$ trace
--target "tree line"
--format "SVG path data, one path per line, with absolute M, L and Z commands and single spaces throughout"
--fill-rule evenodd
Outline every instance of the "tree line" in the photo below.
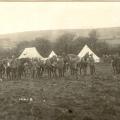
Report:
M 97 55 L 101 57 L 104 54 L 113 54 L 117 52 L 120 53 L 120 46 L 119 46 L 115 48 L 111 48 L 108 44 L 104 42 L 100 42 L 98 39 L 99 35 L 96 30 L 92 30 L 89 34 L 88 37 L 84 37 L 78 36 L 77 38 L 74 34 L 70 33 L 66 33 L 62 35 L 55 41 L 54 42 L 49 40 L 50 39 L 40 38 L 36 38 L 35 40 L 31 41 L 24 41 L 17 44 L 16 48 L 9 50 L 4 51 L 4 55 L 10 57 L 8 56 L 15 55 L 17 57 L 21 54 L 24 49 L 24 48 L 29 47 L 36 47 L 38 51 L 43 57 L 47 57 L 53 49 L 57 54 L 61 55 L 64 51 L 65 54 L 78 54 L 86 43 Z M 1 51 L 0 54 L 3 54 Z

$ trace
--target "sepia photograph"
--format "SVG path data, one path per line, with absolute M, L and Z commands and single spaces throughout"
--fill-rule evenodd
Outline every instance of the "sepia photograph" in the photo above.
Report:
M 0 5 L 0 120 L 119 120 L 120 118 L 120 2 L 52 2 L 1 2 Z

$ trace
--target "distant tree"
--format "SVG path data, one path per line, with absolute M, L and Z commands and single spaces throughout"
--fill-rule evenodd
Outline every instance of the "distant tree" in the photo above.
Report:
M 27 41 L 23 41 L 19 43 L 18 43 L 15 48 L 14 48 L 10 50 L 12 55 L 13 53 L 15 56 L 19 56 L 23 51 L 25 48 L 30 47 L 31 47 L 31 42 Z
M 108 54 L 109 52 L 109 47 L 106 43 L 102 42 L 98 44 L 97 43 L 97 47 L 96 45 L 97 49 L 98 55 L 101 56 L 104 54 Z
M 87 37 L 78 37 L 76 40 L 72 41 L 71 46 L 72 49 L 70 49 L 70 53 L 74 52 L 72 53 L 77 54 L 78 54 L 85 44 L 89 44 L 87 43 L 88 39 Z
M 110 47 L 106 42 L 102 42 L 98 40 L 98 34 L 96 30 L 91 30 L 88 37 L 75 36 L 77 35 L 70 33 L 66 33 L 57 38 L 56 41 L 52 42 L 48 39 L 50 38 L 44 39 L 46 38 L 36 38 L 35 40 L 19 42 L 21 43 L 17 44 L 16 48 L 7 50 L 6 51 L 1 49 L 0 50 L 0 56 L 11 56 L 13 54 L 17 56 L 19 56 L 26 47 L 36 47 L 39 52 L 43 57 L 47 57 L 53 49 L 58 55 L 61 55 L 63 52 L 67 54 L 73 53 L 74 54 L 78 54 L 85 44 L 87 44 L 98 56 L 102 56 L 104 54 L 114 54 L 119 52 L 120 54 L 120 46 L 113 48 Z
M 94 29 L 90 31 L 89 34 L 89 42 L 88 40 L 89 45 L 92 49 L 92 50 L 96 52 L 100 50 L 97 49 L 100 49 L 96 46 L 99 44 L 98 41 L 98 32 Z
M 57 39 L 56 42 L 55 44 L 54 42 L 54 48 L 56 52 L 57 50 L 57 53 L 62 54 L 63 52 L 67 54 L 68 53 L 69 53 L 70 46 L 72 41 L 74 37 L 74 35 L 69 33 L 65 33 L 67 34 L 64 34 Z
M 89 36 L 89 40 L 90 40 L 95 43 L 96 41 L 97 43 L 98 38 L 98 34 L 96 30 L 92 30 L 91 32 L 90 30 Z
M 39 52 L 43 57 L 47 57 L 51 51 L 52 50 L 52 46 L 50 41 L 46 39 L 42 38 L 36 38 L 36 39 L 33 44 L 37 49 Z

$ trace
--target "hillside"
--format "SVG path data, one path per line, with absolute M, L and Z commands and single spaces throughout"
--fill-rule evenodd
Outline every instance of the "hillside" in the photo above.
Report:
M 78 38 L 79 36 L 86 37 L 87 37 L 89 33 L 92 30 L 90 29 L 66 29 L 62 30 L 49 30 L 33 31 L 21 32 L 17 33 L 3 34 L 0 35 L 0 40 L 1 42 L 0 47 L 3 48 L 11 48 L 17 46 L 15 45 L 22 41 L 27 41 L 34 40 L 34 39 L 39 37 L 47 39 L 51 41 L 55 41 L 57 38 L 66 33 L 68 33 L 75 34 Z M 116 27 L 112 28 L 104 28 L 96 29 L 97 32 L 99 36 L 99 41 L 105 41 L 110 44 L 120 44 L 120 27 Z

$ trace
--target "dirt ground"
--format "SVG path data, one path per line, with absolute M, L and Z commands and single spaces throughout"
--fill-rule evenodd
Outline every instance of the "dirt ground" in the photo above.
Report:
M 77 80 L 76 77 L 68 75 L 66 77 L 62 78 L 56 78 L 48 79 L 46 75 L 42 78 L 38 80 L 23 79 L 23 80 L 1 81 L 0 84 L 0 120 L 119 120 L 120 118 L 120 77 L 118 74 L 117 76 L 112 73 L 112 69 L 110 65 L 105 65 L 101 64 L 96 66 L 96 74 L 93 76 L 88 75 L 86 76 L 78 76 Z M 20 100 L 20 98 L 24 98 L 28 100 Z

